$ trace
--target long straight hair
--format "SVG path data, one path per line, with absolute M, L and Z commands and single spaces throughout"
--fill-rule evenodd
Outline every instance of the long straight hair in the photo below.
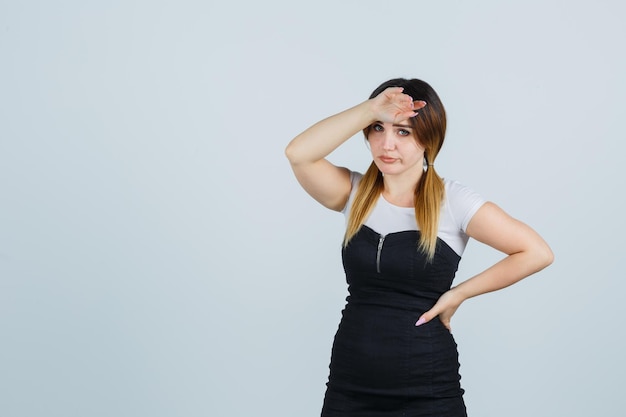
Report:
M 408 119 L 415 133 L 415 140 L 425 149 L 424 154 L 426 169 L 418 182 L 415 191 L 415 218 L 420 231 L 418 249 L 425 253 L 428 261 L 432 262 L 436 248 L 440 211 L 445 191 L 444 182 L 434 169 L 434 162 L 443 144 L 446 130 L 446 115 L 444 106 L 433 88 L 427 83 L 421 80 L 400 78 L 390 80 L 382 84 L 370 95 L 370 99 L 375 97 L 387 88 L 392 87 L 404 87 L 404 93 L 412 97 L 414 101 L 421 100 L 426 102 L 427 106 L 419 110 L 419 115 Z M 349 242 L 360 229 L 375 205 L 384 188 L 383 175 L 373 161 L 359 183 L 349 215 L 346 233 L 344 239 L 344 248 Z M 368 126 L 363 132 L 367 139 L 372 126 Z

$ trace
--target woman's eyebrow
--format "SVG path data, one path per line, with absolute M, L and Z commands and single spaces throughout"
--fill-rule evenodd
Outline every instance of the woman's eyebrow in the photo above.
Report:
M 410 125 L 398 124 L 394 124 L 391 126 L 396 127 L 398 127 L 411 129 L 414 128 Z M 382 125 L 384 123 L 380 121 L 375 121 L 372 125 L 378 124 Z

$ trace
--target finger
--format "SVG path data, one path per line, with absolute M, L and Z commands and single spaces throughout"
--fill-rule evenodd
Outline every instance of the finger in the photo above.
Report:
M 442 325 L 443 323 L 444 327 L 450 331 L 451 331 L 451 325 L 450 320 L 444 321 L 442 319 Z
M 408 121 L 411 118 L 416 116 L 416 113 L 412 111 L 408 112 L 400 112 L 394 115 L 392 119 L 393 123 L 400 123 Z
M 426 101 L 420 100 L 416 100 L 418 101 L 413 101 L 413 110 L 416 111 L 422 108 L 426 107 L 427 103 Z
M 406 121 L 411 118 L 417 116 L 418 113 L 413 111 L 408 111 L 410 112 L 406 112 L 398 113 L 394 119 L 394 123 L 399 123 L 405 121 Z
M 384 93 L 389 95 L 393 95 L 402 93 L 404 90 L 404 88 L 402 87 L 388 87 L 388 88 L 384 90 Z
M 419 326 L 426 323 L 427 321 L 423 316 L 418 319 L 418 320 L 415 324 L 415 326 Z
M 407 112 L 412 111 L 410 112 L 414 112 L 419 108 L 416 108 L 414 103 L 415 103 L 412 97 L 405 94 L 399 94 L 397 97 L 397 101 L 395 102 L 396 106 L 402 110 Z
M 428 322 L 432 319 L 438 315 L 432 310 L 429 310 L 420 316 L 420 317 L 415 324 L 415 326 L 419 326 Z

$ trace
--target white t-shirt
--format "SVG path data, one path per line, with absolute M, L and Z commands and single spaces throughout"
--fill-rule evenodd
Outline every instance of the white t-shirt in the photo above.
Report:
M 437 236 L 452 248 L 461 257 L 469 238 L 465 232 L 468 224 L 473 216 L 486 201 L 478 194 L 469 188 L 456 181 L 444 179 L 445 191 L 444 202 L 441 211 Z M 366 220 L 365 225 L 382 235 L 386 235 L 390 233 L 409 230 L 419 230 L 416 221 L 414 208 L 400 207 L 389 203 L 381 194 L 374 208 Z M 356 172 L 351 172 L 352 189 L 347 203 L 342 211 L 347 218 L 359 183 L 363 175 Z

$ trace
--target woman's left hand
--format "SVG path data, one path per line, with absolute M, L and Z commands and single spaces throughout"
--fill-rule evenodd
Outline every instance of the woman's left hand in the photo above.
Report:
M 421 315 L 415 325 L 418 326 L 428 322 L 438 316 L 443 325 L 449 330 L 451 330 L 450 320 L 463 301 L 462 297 L 452 289 L 443 294 L 432 308 L 428 311 Z

